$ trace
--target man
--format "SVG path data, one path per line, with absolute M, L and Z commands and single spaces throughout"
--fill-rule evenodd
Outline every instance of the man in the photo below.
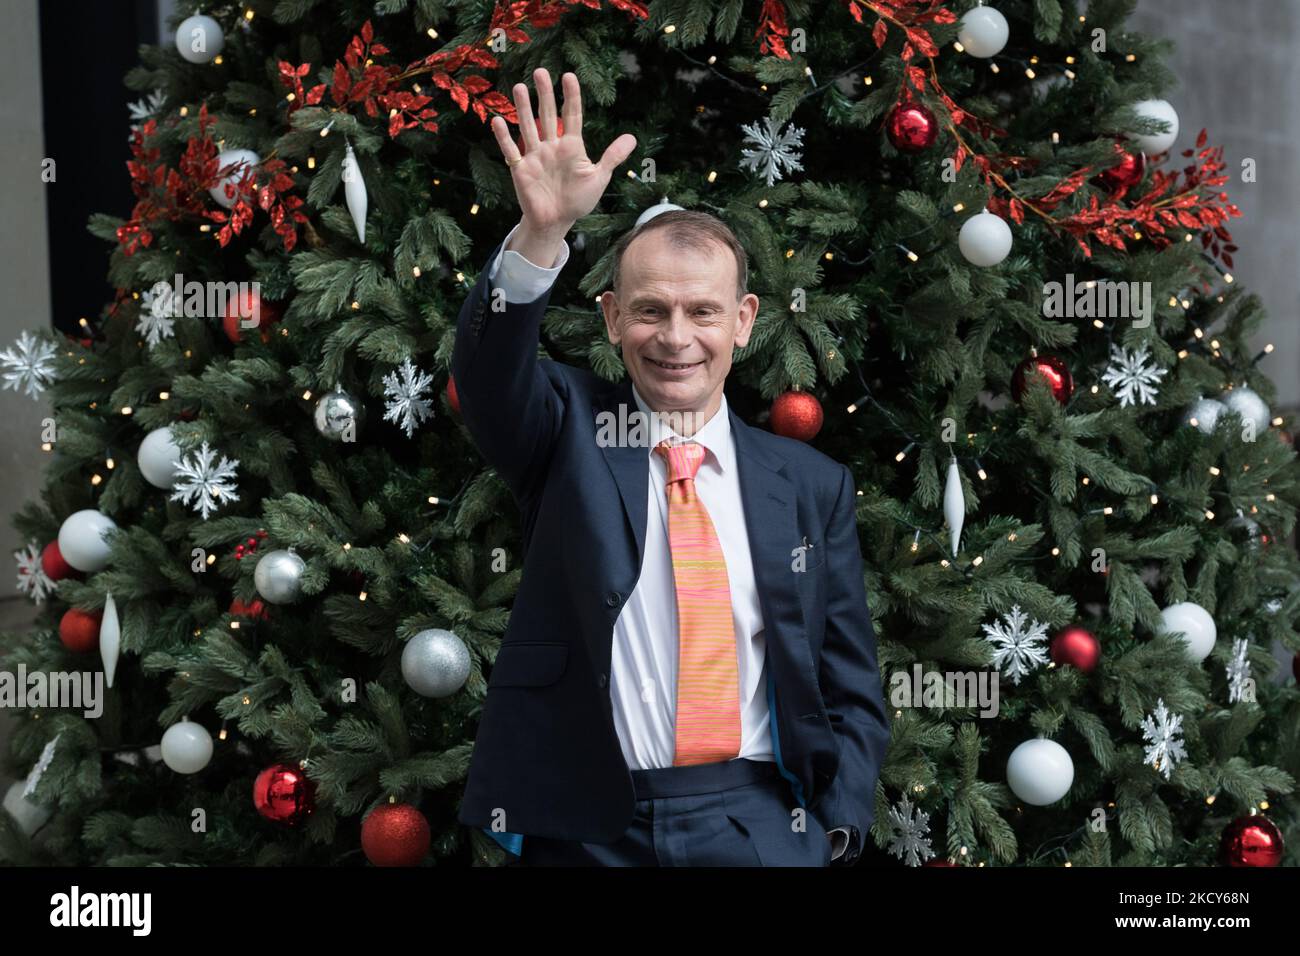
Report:
M 500 116 L 491 125 L 511 173 L 523 217 L 489 260 L 460 314 L 452 366 L 464 422 L 481 451 L 512 491 L 522 512 L 525 550 L 520 589 L 489 682 L 459 820 L 487 831 L 526 865 L 823 865 L 856 862 L 874 814 L 875 785 L 889 734 L 866 601 L 851 472 L 808 446 L 749 426 L 729 411 L 723 391 L 734 350 L 749 340 L 759 300 L 745 291 L 747 256 L 723 222 L 703 213 L 666 211 L 619 241 L 613 286 L 601 299 L 609 341 L 619 347 L 631 380 L 614 386 L 592 373 L 537 357 L 540 325 L 552 282 L 569 257 L 564 234 L 595 207 L 612 174 L 637 144 L 626 132 L 593 165 L 583 145 L 580 88 L 575 74 L 565 73 L 562 137 L 549 74 L 536 70 L 540 128 L 522 82 L 513 89 L 525 148 L 522 156 Z

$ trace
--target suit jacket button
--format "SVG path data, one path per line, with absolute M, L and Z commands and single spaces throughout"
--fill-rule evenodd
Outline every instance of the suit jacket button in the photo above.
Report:
M 609 607 L 616 607 L 620 604 L 622 599 L 620 593 L 611 590 L 606 597 L 606 602 Z
M 608 678 L 606 674 L 602 673 L 599 677 L 598 681 L 600 688 L 605 688 L 608 682 Z

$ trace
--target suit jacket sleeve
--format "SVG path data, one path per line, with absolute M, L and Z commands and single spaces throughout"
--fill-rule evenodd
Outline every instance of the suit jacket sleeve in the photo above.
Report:
M 538 487 L 563 416 L 564 402 L 538 360 L 540 324 L 553 288 L 549 286 L 529 302 L 511 302 L 505 286 L 492 282 L 508 235 L 494 250 L 488 261 L 492 267 L 483 270 L 460 311 L 451 365 L 463 420 L 485 460 L 491 464 L 521 502 Z
M 833 783 L 818 806 L 819 817 L 827 827 L 850 826 L 856 828 L 856 844 L 847 847 L 848 862 L 855 862 L 874 817 L 876 783 L 890 737 L 876 652 L 876 641 L 867 604 L 856 516 L 856 495 L 851 471 L 844 466 L 840 491 L 826 534 L 828 586 L 826 630 L 820 665 L 819 683 L 839 746 L 839 768 Z

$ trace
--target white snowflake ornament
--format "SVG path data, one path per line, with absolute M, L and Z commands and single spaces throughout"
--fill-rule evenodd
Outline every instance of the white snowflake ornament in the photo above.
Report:
M 912 806 L 908 797 L 904 795 L 898 805 L 890 809 L 887 824 L 890 830 L 890 842 L 887 851 L 902 860 L 909 866 L 916 867 L 935 855 L 932 849 L 929 837 L 928 814 Z
M 398 369 L 383 377 L 386 401 L 386 411 L 383 419 L 398 424 L 405 432 L 408 438 L 412 437 L 416 428 L 433 415 L 433 405 L 425 396 L 433 382 L 432 376 L 416 368 L 408 357 Z
M 1104 382 L 1110 386 L 1119 399 L 1121 407 L 1140 404 L 1156 404 L 1158 384 L 1168 370 L 1147 363 L 1151 358 L 1149 348 L 1145 345 L 1131 352 L 1112 344 L 1110 364 L 1102 376 Z
M 143 335 L 151 348 L 159 343 L 162 339 L 174 337 L 174 289 L 167 283 L 161 280 L 151 289 L 142 294 L 136 331 Z
M 38 605 L 56 589 L 56 583 L 45 574 L 41 561 L 41 551 L 35 542 L 31 542 L 21 551 L 12 552 L 17 563 L 17 585 L 19 592 L 31 598 Z
M 1248 640 L 1244 638 L 1239 638 L 1234 641 L 1232 655 L 1226 666 L 1226 673 L 1229 690 L 1229 703 L 1245 700 L 1245 690 L 1251 678 L 1251 669 L 1248 657 Z
M 164 92 L 160 89 L 155 89 L 149 96 L 128 104 L 129 117 L 133 121 L 130 126 L 132 134 L 140 129 L 145 121 L 158 115 L 165 101 Z
M 4 388 L 11 388 L 17 392 L 21 386 L 33 399 L 38 399 L 45 387 L 54 381 L 54 359 L 57 351 L 54 344 L 43 338 L 24 331 L 13 346 L 0 353 L 0 367 L 3 371 Z
M 768 188 L 783 178 L 783 172 L 802 171 L 801 156 L 802 138 L 806 130 L 792 125 L 782 131 L 779 124 L 770 116 L 760 122 L 742 126 L 746 141 L 752 148 L 743 149 L 742 154 L 745 158 L 739 164 L 741 168 L 747 168 L 764 175 Z
M 1047 625 L 1031 619 L 1015 604 L 1010 612 L 1003 616 L 1003 620 L 981 626 L 988 640 L 997 648 L 993 658 L 993 664 L 1018 685 L 1023 677 L 1039 666 L 1048 663 L 1048 653 L 1045 645 Z
M 217 452 L 204 441 L 200 449 L 179 461 L 176 468 L 176 479 L 170 500 L 179 500 L 201 513 L 203 519 L 207 520 L 210 514 L 227 501 L 239 501 L 236 483 L 236 469 L 240 460 L 231 460 L 222 456 L 220 463 L 213 465 Z
M 1170 714 L 1161 697 L 1157 703 L 1154 713 L 1146 717 L 1142 723 L 1143 737 L 1146 742 L 1144 762 L 1149 763 L 1168 780 L 1176 763 L 1187 756 L 1182 739 L 1182 715 Z

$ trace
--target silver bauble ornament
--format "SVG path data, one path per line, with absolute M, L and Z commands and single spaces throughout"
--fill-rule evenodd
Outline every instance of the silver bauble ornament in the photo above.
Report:
M 109 517 L 94 509 L 84 509 L 67 517 L 61 525 L 57 539 L 59 550 L 67 564 L 77 570 L 89 573 L 99 571 L 107 565 L 111 547 L 105 537 L 117 528 L 116 523 Z
M 183 718 L 179 723 L 173 725 L 163 734 L 160 746 L 162 759 L 165 764 L 176 773 L 191 774 L 198 772 L 208 765 L 213 753 L 213 740 L 206 727 Z
M 967 53 L 978 58 L 990 58 L 1001 52 L 1009 39 L 1009 25 L 1004 16 L 995 8 L 984 6 L 978 6 L 969 10 L 961 17 L 958 35 L 958 39 Z
M 352 395 L 336 386 L 333 390 L 322 396 L 316 404 L 314 415 L 315 427 L 321 435 L 333 440 L 349 442 L 356 441 L 358 432 L 365 421 L 364 406 Z
M 254 571 L 254 581 L 256 589 L 261 597 L 269 603 L 280 605 L 292 603 L 300 598 L 302 591 L 302 578 L 305 572 L 305 561 L 291 550 L 276 550 L 264 554 L 258 561 Z
M 412 690 L 424 697 L 441 698 L 454 694 L 463 686 L 471 671 L 470 655 L 466 646 L 453 632 L 442 629 L 428 629 L 418 633 L 408 641 L 402 653 L 401 666 L 403 677 Z
M 1221 401 L 1227 409 L 1236 413 L 1244 421 L 1252 421 L 1257 434 L 1268 428 L 1272 417 L 1269 407 L 1257 393 L 1245 386 L 1237 386 L 1226 393 Z
M 1217 400 L 1210 398 L 1200 398 L 1192 405 L 1184 417 L 1184 423 L 1194 426 L 1204 433 L 1209 434 L 1213 433 L 1219 416 L 1226 410 L 1226 406 Z
M 1130 134 L 1130 138 L 1146 156 L 1153 157 L 1169 150 L 1177 139 L 1179 132 L 1179 117 L 1173 106 L 1168 101 L 1161 99 L 1147 99 L 1134 104 L 1134 109 L 1138 116 L 1163 121 L 1169 124 L 1166 132 L 1150 134 Z
M 669 202 L 665 195 L 663 201 L 644 210 L 637 218 L 634 228 L 639 227 L 649 220 L 665 212 L 676 210 L 681 210 L 685 207 Z
M 142 476 L 153 486 L 164 489 L 172 489 L 182 454 L 174 439 L 174 435 L 170 425 L 150 431 L 142 441 L 138 449 L 137 462 Z
M 986 210 L 967 218 L 959 231 L 958 240 L 959 251 L 971 264 L 982 267 L 992 267 L 1002 262 L 1011 251 L 1013 240 L 1011 229 L 1001 217 Z
M 1013 750 L 1008 760 L 1006 772 L 1009 788 L 1025 803 L 1036 806 L 1045 806 L 1060 800 L 1069 790 L 1073 782 L 1074 768 L 1069 752 L 1057 742 L 1044 738 L 1035 738 L 1023 742 Z
M 229 209 L 235 205 L 236 199 L 228 196 L 225 190 L 226 184 L 237 184 L 244 180 L 261 161 L 259 154 L 247 149 L 232 149 L 223 151 L 217 157 L 219 179 L 209 190 L 210 195 L 222 207 Z
M 202 14 L 197 14 L 187 18 L 178 26 L 175 37 L 175 44 L 182 58 L 191 63 L 201 64 L 210 62 L 222 51 L 224 44 L 224 33 L 215 19 Z

